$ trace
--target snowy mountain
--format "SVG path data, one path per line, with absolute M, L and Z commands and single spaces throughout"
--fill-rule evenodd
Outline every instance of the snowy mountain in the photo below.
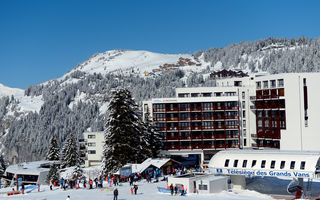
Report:
M 113 50 L 96 54 L 77 66 L 60 78 L 52 80 L 36 85 L 28 87 L 24 92 L 19 89 L 13 89 L 0 85 L 0 149 L 9 158 L 17 157 L 17 161 L 32 160 L 38 160 L 46 154 L 49 138 L 55 133 L 60 144 L 64 141 L 68 130 L 73 131 L 78 137 L 82 137 L 82 133 L 87 130 L 100 131 L 104 129 L 105 118 L 111 90 L 120 87 L 128 88 L 131 92 L 137 103 L 152 98 L 171 97 L 175 95 L 175 87 L 215 86 L 215 81 L 210 79 L 210 72 L 225 69 L 240 70 L 250 73 L 258 71 L 267 71 L 271 73 L 308 71 L 320 71 L 320 39 L 309 39 L 305 38 L 293 39 L 285 39 L 269 38 L 251 42 L 244 42 L 231 44 L 223 48 L 213 48 L 208 50 L 196 52 L 192 55 L 186 54 L 162 54 L 145 51 Z
M 0 98 L 6 96 L 16 95 L 18 94 L 22 94 L 25 92 L 21 89 L 15 88 L 11 88 L 7 87 L 0 83 Z

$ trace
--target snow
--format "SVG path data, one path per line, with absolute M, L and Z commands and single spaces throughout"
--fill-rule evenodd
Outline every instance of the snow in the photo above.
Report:
M 9 96 L 14 95 L 14 96 L 19 94 L 19 95 L 24 93 L 24 90 L 16 88 L 11 88 L 7 87 L 0 83 L 0 98 L 5 96 Z
M 229 192 L 225 191 L 220 193 L 212 194 L 188 194 L 182 197 L 180 196 L 170 196 L 170 194 L 160 193 L 157 190 L 157 186 L 164 187 L 166 186 L 166 182 L 152 183 L 147 183 L 143 181 L 138 183 L 138 190 L 137 195 L 132 195 L 130 191 L 130 187 L 128 183 L 125 183 L 121 186 L 117 186 L 119 193 L 118 199 L 128 200 L 126 199 L 149 200 L 179 200 L 183 199 L 188 200 L 208 200 L 212 199 L 219 200 L 265 200 L 272 199 L 270 196 L 258 193 L 258 192 L 246 190 Z M 76 189 L 70 190 L 65 191 L 58 188 L 54 188 L 51 192 L 48 186 L 41 186 L 40 192 L 34 190 L 30 193 L 24 195 L 6 196 L 6 194 L 1 194 L 2 193 L 9 190 L 9 188 L 4 189 L 0 189 L 0 198 L 7 199 L 42 200 L 44 199 L 49 200 L 66 199 L 69 194 L 71 200 L 85 200 L 92 199 L 96 200 L 113 199 L 113 191 L 106 191 L 106 189 L 93 189 L 91 190 L 82 188 L 77 190 Z M 106 183 L 103 185 L 106 186 Z

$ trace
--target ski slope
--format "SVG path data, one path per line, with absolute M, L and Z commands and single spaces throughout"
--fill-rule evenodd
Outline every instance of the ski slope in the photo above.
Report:
M 258 193 L 258 192 L 246 190 L 240 191 L 227 192 L 227 191 L 215 194 L 211 194 L 205 195 L 201 194 L 188 194 L 185 196 L 171 196 L 168 194 L 159 193 L 157 190 L 157 186 L 165 187 L 166 182 L 154 183 L 148 183 L 144 182 L 138 182 L 138 187 L 139 187 L 137 195 L 132 195 L 130 191 L 130 187 L 128 183 L 126 183 L 122 186 L 117 186 L 119 193 L 118 200 L 127 200 L 131 199 L 136 200 L 213 200 L 211 199 L 220 200 L 267 200 L 274 199 L 270 197 L 270 196 Z M 35 189 L 30 193 L 17 195 L 13 196 L 8 196 L 5 194 L 1 194 L 3 192 L 8 190 L 8 188 L 0 190 L 0 194 L 0 199 L 9 200 L 9 199 L 24 200 L 65 200 L 69 194 L 71 200 L 98 200 L 113 199 L 113 191 L 104 189 L 93 189 L 91 190 L 82 188 L 77 190 L 75 189 L 65 191 L 59 188 L 55 188 L 51 192 L 48 186 L 42 186 L 39 192 Z

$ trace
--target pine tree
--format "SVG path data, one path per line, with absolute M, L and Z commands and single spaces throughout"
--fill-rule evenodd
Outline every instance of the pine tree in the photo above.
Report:
M 0 178 L 3 176 L 7 167 L 7 166 L 6 162 L 5 162 L 2 154 L 0 154 Z
M 48 152 L 46 158 L 47 160 L 52 161 L 59 160 L 60 158 L 59 148 L 58 147 L 56 137 L 57 136 L 53 135 L 52 136 L 50 140 L 50 143 Z
M 155 158 L 157 158 L 159 155 L 161 147 L 162 146 L 160 134 L 156 131 L 156 127 L 155 127 L 150 119 L 150 114 L 148 109 L 147 112 L 145 114 L 144 123 L 145 125 L 145 129 L 147 133 L 148 149 L 150 149 L 150 157 Z
M 49 180 L 50 181 L 58 182 L 60 178 L 59 170 L 57 165 L 53 164 L 50 167 L 50 169 L 47 176 L 47 181 L 49 184 Z
M 78 153 L 77 162 L 75 167 L 73 171 L 73 176 L 71 176 L 75 179 L 79 179 L 83 177 L 83 171 L 81 167 L 81 165 L 83 161 L 84 160 L 80 157 L 80 153 Z
M 138 163 L 143 161 L 150 155 L 150 151 L 147 147 L 146 131 L 145 131 L 141 116 L 138 111 L 138 107 L 133 99 L 129 90 L 125 89 L 117 89 L 119 90 L 112 91 L 110 103 L 108 108 L 109 114 L 105 127 L 105 140 L 103 156 L 103 173 L 104 175 L 108 174 L 112 172 L 116 172 L 119 168 L 128 163 Z
M 69 132 L 62 150 L 61 167 L 62 168 L 71 167 L 76 165 L 79 161 L 78 146 L 75 139 L 74 134 L 71 132 Z

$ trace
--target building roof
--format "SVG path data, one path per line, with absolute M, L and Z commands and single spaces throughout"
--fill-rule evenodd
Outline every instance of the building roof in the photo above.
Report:
M 14 165 L 11 165 L 7 167 L 6 172 L 17 174 L 23 174 L 38 175 L 42 172 L 45 172 L 50 170 L 51 169 L 47 166 L 51 163 L 56 162 L 54 161 L 36 161 L 34 162 L 27 162 Z
M 139 170 L 140 174 L 142 172 L 151 166 L 156 166 L 154 167 L 160 168 L 168 162 L 172 160 L 173 159 L 167 158 L 149 158 L 144 161 L 144 162 L 139 165 Z M 176 160 L 175 162 L 177 162 Z

